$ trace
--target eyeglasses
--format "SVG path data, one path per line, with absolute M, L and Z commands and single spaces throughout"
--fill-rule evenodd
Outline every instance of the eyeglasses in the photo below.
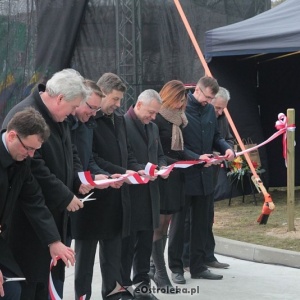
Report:
M 22 141 L 20 137 L 17 135 L 19 134 L 16 135 L 19 141 L 23 147 L 23 148 L 29 152 L 35 151 L 38 149 L 30 147 L 25 145 Z
M 210 100 L 210 101 L 214 99 L 216 97 L 207 96 L 203 91 L 199 85 L 199 88 L 202 93 L 205 97 L 206 99 Z
M 85 102 L 90 109 L 95 112 L 96 112 L 100 111 L 101 107 L 92 107 L 87 101 Z

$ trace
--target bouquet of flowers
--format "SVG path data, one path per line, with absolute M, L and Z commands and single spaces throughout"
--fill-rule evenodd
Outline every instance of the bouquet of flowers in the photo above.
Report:
M 232 161 L 228 162 L 228 168 L 227 166 L 228 171 L 227 175 L 230 179 L 230 180 L 232 184 L 235 180 L 238 184 L 240 181 L 243 186 L 243 177 L 249 170 L 250 172 L 250 168 L 247 163 L 247 162 L 244 157 L 245 156 L 238 156 Z M 260 167 L 257 162 L 252 161 L 252 163 L 255 169 L 258 170 Z

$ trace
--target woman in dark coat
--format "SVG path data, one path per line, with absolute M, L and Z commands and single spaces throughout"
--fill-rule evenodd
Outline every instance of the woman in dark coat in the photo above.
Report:
M 180 160 L 184 160 L 184 155 L 183 148 L 184 146 L 181 129 L 187 125 L 187 120 L 184 112 L 187 100 L 185 86 L 181 81 L 173 80 L 166 83 L 161 90 L 160 93 L 163 103 L 159 113 L 154 122 L 158 125 L 161 142 L 166 159 L 168 165 Z M 164 250 L 166 242 L 168 227 L 173 213 L 180 211 L 184 204 L 184 173 L 178 169 L 173 169 L 167 180 L 159 179 L 160 193 L 160 226 L 154 231 L 152 257 L 155 267 L 155 271 L 154 280 L 158 287 L 163 287 L 172 286 L 168 277 L 166 270 L 164 258 Z M 151 267 L 153 272 L 153 265 Z

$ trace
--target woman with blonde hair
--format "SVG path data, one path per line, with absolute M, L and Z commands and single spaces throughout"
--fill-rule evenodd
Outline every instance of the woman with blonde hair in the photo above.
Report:
M 158 125 L 161 142 L 167 163 L 169 165 L 177 161 L 184 159 L 184 143 L 181 129 L 187 125 L 187 119 L 184 113 L 187 101 L 185 86 L 181 81 L 177 80 L 171 80 L 165 84 L 159 93 L 163 102 L 159 113 L 154 121 Z M 160 191 L 160 225 L 154 232 L 152 254 L 153 264 L 150 269 L 150 277 L 152 274 L 157 287 L 164 288 L 167 292 L 172 286 L 167 274 L 164 257 L 164 250 L 166 242 L 168 228 L 172 215 L 176 212 L 180 211 L 184 205 L 184 175 L 182 171 L 178 169 L 173 169 L 168 179 L 159 179 Z

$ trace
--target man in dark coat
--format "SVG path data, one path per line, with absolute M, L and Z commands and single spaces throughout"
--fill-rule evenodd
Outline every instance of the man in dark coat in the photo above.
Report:
M 95 255 L 98 243 L 99 247 L 100 265 L 102 277 L 102 299 L 120 299 L 120 294 L 108 296 L 116 286 L 116 282 L 121 283 L 121 275 L 120 271 L 121 259 L 121 237 L 129 235 L 130 215 L 130 201 L 129 197 L 128 186 L 124 184 L 120 189 L 109 189 L 95 190 L 95 197 L 98 199 L 90 202 L 82 212 L 80 218 L 77 219 L 77 230 L 72 233 L 77 242 L 81 242 L 81 250 L 76 257 L 78 265 L 75 280 L 76 300 L 81 295 L 86 295 L 86 299 L 90 299 L 91 295 L 91 286 Z M 119 77 L 112 73 L 105 73 L 100 78 L 97 83 L 101 90 L 105 95 L 101 104 L 101 109 L 95 117 L 96 127 L 93 133 L 93 149 L 95 161 L 99 167 L 110 174 L 120 174 L 129 173 L 143 169 L 145 167 L 138 164 L 127 144 L 127 133 L 123 116 L 118 110 L 125 91 L 126 87 Z
M 220 87 L 218 92 L 214 98 L 211 103 L 214 107 L 219 129 L 221 135 L 233 150 L 234 144 L 234 139 L 230 131 L 228 121 L 224 113 L 224 110 L 227 106 L 230 99 L 230 95 L 228 90 L 222 87 Z M 207 244 L 206 246 L 205 265 L 214 268 L 228 268 L 230 264 L 219 262 L 214 254 L 215 246 L 215 241 L 213 232 L 214 212 L 214 207 L 212 206 L 210 218 L 210 228 L 208 234 Z M 214 172 L 214 183 L 216 187 L 218 181 L 218 177 L 221 170 L 219 165 L 215 165 L 217 166 L 213 166 Z
M 129 187 L 131 202 L 131 235 L 123 240 L 122 253 L 122 268 L 123 284 L 127 286 L 143 282 L 139 287 L 139 291 L 143 285 L 150 287 L 149 271 L 150 267 L 149 263 L 152 250 L 153 232 L 159 225 L 160 203 L 160 198 L 158 181 L 150 181 L 145 185 L 133 185 Z M 160 167 L 167 165 L 160 142 L 158 126 L 151 121 L 155 119 L 156 115 L 161 107 L 162 101 L 158 93 L 153 90 L 146 90 L 139 95 L 136 105 L 131 107 L 125 115 L 126 126 L 128 133 L 128 140 L 135 156 L 140 163 L 146 164 L 150 162 Z M 154 295 L 150 293 L 142 294 L 136 293 L 134 298 L 151 299 L 157 299 Z M 130 279 L 132 267 L 133 269 L 133 280 Z
M 45 204 L 41 190 L 36 180 L 33 176 L 30 169 L 30 159 L 34 154 L 35 151 L 41 147 L 42 143 L 46 141 L 50 134 L 50 130 L 42 116 L 34 108 L 28 108 L 15 114 L 7 125 L 7 131 L 1 131 L 0 150 L 0 185 L 1 189 L 0 208 L 0 295 L 1 299 L 12 299 L 16 300 L 20 299 L 21 293 L 21 288 L 19 282 L 8 282 L 2 287 L 3 276 L 10 277 L 24 277 L 24 276 L 12 253 L 8 243 L 10 236 L 10 230 L 12 226 L 17 227 L 12 222 L 13 220 L 12 213 L 18 200 L 22 208 L 44 247 L 49 246 L 51 256 L 56 262 L 56 256 L 61 257 L 67 265 L 70 260 L 72 266 L 75 262 L 73 250 L 63 245 L 60 241 L 60 236 L 52 216 Z
M 190 266 L 191 278 L 196 279 L 202 278 L 215 280 L 222 279 L 223 275 L 218 275 L 213 273 L 208 270 L 204 263 L 205 257 L 205 252 L 210 224 L 210 212 L 213 206 L 214 185 L 213 170 L 210 163 L 206 163 L 204 167 L 200 169 L 196 168 L 190 168 L 186 174 L 186 205 L 182 212 L 175 214 L 172 219 L 172 225 L 175 229 L 170 232 L 169 249 L 169 266 L 172 272 L 172 280 L 176 283 L 181 284 L 185 283 L 182 258 L 184 231 L 184 223 L 186 212 L 190 206 L 191 227 L 190 240 Z M 234 158 L 234 152 L 221 136 L 219 130 L 214 108 L 210 103 L 215 96 L 219 89 L 217 81 L 210 77 L 201 77 L 197 84 L 194 93 L 188 93 L 188 102 L 186 110 L 188 125 L 184 128 L 183 132 L 185 147 L 185 152 L 193 159 L 209 160 L 214 149 L 225 155 L 226 159 L 231 160 Z
M 218 92 L 215 97 L 211 102 L 214 107 L 215 112 L 218 124 L 218 128 L 221 135 L 232 149 L 234 145 L 234 139 L 230 131 L 229 124 L 227 119 L 223 111 L 227 107 L 230 96 L 229 91 L 222 87 L 220 87 Z M 214 207 L 212 204 L 210 214 L 210 226 L 206 246 L 205 253 L 205 265 L 208 267 L 223 269 L 229 268 L 229 264 L 220 262 L 217 259 L 214 254 L 215 246 L 215 241 L 213 232 L 214 212 Z M 185 225 L 185 241 L 183 257 L 183 263 L 185 269 L 189 269 L 189 256 L 190 228 L 190 216 L 189 211 L 186 216 Z M 221 165 L 212 165 L 213 170 L 214 186 L 218 185 L 218 177 L 221 172 L 226 172 L 226 169 L 221 169 Z M 215 188 L 214 195 L 214 200 L 215 198 L 216 190 Z
M 74 113 L 75 108 L 92 92 L 83 84 L 83 77 L 73 69 L 66 69 L 54 74 L 45 86 L 39 85 L 32 94 L 18 104 L 9 112 L 4 121 L 3 125 L 4 129 L 15 113 L 29 106 L 33 107 L 41 113 L 50 129 L 51 135 L 41 148 L 36 151 L 31 163 L 31 170 L 41 187 L 46 203 L 54 218 L 62 241 L 66 241 L 68 225 L 68 211 L 75 211 L 83 207 L 83 203 L 74 195 L 73 190 L 85 193 L 89 191 L 91 187 L 81 185 L 77 172 L 82 170 L 82 166 L 75 150 L 72 146 L 68 124 L 64 121 L 69 114 Z M 12 238 L 10 242 L 13 252 L 27 279 L 28 283 L 22 291 L 22 299 L 32 300 L 38 298 L 45 299 L 47 295 L 50 259 L 48 249 L 42 245 L 26 216 L 21 206 L 17 206 L 13 222 L 17 230 L 12 230 Z M 63 283 L 64 277 L 64 267 L 62 263 L 55 271 L 59 271 L 59 278 Z M 38 294 L 44 295 L 39 298 Z
M 84 171 L 90 171 L 93 179 L 96 180 L 107 179 L 109 176 L 113 178 L 121 176 L 118 174 L 111 174 L 105 171 L 98 166 L 93 157 L 92 149 L 93 131 L 97 126 L 94 118 L 96 114 L 100 110 L 102 99 L 104 96 L 97 84 L 93 81 L 86 79 L 85 81 L 85 85 L 92 89 L 93 92 L 87 100 L 75 109 L 75 115 L 68 115 L 68 122 L 70 125 L 72 142 L 76 146 Z M 75 238 L 75 250 L 78 261 L 75 266 L 75 298 L 78 299 L 83 295 L 81 291 L 83 290 L 87 299 L 91 296 L 91 287 L 85 284 L 86 280 L 76 279 L 81 276 L 81 268 L 83 267 L 85 271 L 86 261 L 81 259 L 82 254 L 85 250 L 85 241 Z M 89 212 L 89 206 L 94 204 L 91 201 L 84 204 L 86 209 L 75 212 L 71 215 L 71 231 L 76 237 L 79 230 L 80 233 L 86 219 L 86 216 Z M 101 185 L 100 189 L 107 188 L 110 186 L 117 188 L 123 185 L 123 181 L 119 181 L 114 183 L 103 185 Z M 94 252 L 93 257 L 96 256 Z

